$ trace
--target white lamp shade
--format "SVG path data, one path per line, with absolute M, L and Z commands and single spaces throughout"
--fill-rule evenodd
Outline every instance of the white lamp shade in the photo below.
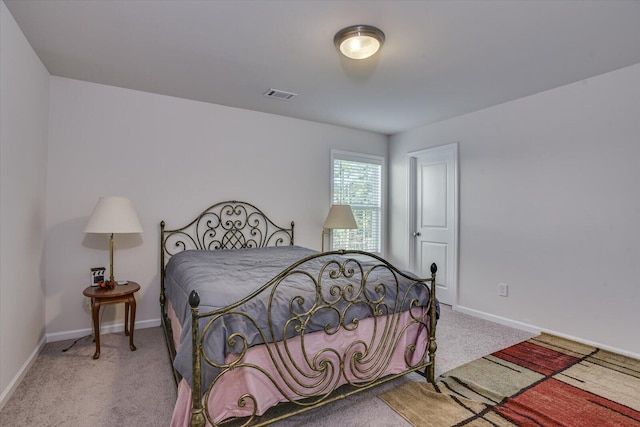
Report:
M 110 196 L 100 198 L 84 230 L 85 233 L 142 233 L 143 231 L 136 212 L 130 200 L 124 197 Z
M 324 228 L 335 229 L 356 229 L 357 225 L 350 205 L 332 205 L 328 215 L 324 224 Z

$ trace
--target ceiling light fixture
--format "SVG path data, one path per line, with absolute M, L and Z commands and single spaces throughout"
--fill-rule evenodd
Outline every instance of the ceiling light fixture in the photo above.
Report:
M 365 59 L 375 54 L 380 48 L 384 42 L 385 36 L 381 30 L 375 27 L 367 25 L 355 25 L 344 28 L 334 35 L 334 43 L 339 51 L 348 58 L 355 59 Z

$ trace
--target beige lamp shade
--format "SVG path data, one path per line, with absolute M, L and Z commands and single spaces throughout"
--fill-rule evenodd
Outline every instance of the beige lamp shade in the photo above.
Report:
M 332 205 L 328 215 L 324 224 L 324 228 L 333 229 L 354 229 L 358 228 L 350 205 Z
M 103 233 L 110 234 L 110 277 L 109 281 L 112 285 L 115 281 L 113 263 L 114 234 L 135 233 L 142 233 L 142 228 L 136 212 L 130 200 L 124 197 L 112 196 L 100 198 L 84 230 L 85 233 Z
M 124 197 L 111 196 L 100 198 L 84 230 L 85 233 L 142 233 L 143 230 L 134 207 L 130 200 Z

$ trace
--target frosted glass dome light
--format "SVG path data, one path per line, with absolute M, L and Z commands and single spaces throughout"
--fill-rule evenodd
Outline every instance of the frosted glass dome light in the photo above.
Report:
M 334 36 L 334 43 L 339 51 L 348 58 L 357 60 L 369 58 L 377 52 L 384 42 L 385 36 L 383 32 L 376 27 L 365 25 L 354 25 L 341 30 Z

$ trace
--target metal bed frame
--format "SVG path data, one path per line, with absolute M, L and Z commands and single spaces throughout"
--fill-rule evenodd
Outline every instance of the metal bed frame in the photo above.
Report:
M 200 297 L 194 290 L 189 297 L 192 320 L 193 372 L 191 426 L 202 427 L 208 422 L 213 426 L 238 423 L 238 419 L 225 420 L 216 425 L 206 403 L 213 388 L 222 376 L 238 368 L 253 369 L 266 376 L 288 402 L 293 404 L 284 414 L 267 418 L 256 415 L 258 397 L 247 392 L 238 398 L 238 407 L 253 404 L 253 414 L 239 421 L 242 426 L 268 424 L 324 405 L 416 371 L 426 376 L 429 381 L 435 382 L 436 322 L 436 303 L 435 290 L 436 264 L 431 264 L 431 278 L 418 279 L 403 272 L 375 254 L 359 251 L 342 250 L 315 254 L 296 262 L 244 299 L 222 309 L 204 313 L 199 312 Z M 187 249 L 206 250 L 234 249 L 289 245 L 294 244 L 294 222 L 287 228 L 277 226 L 261 210 L 246 202 L 227 201 L 211 205 L 186 226 L 176 229 L 166 229 L 162 220 L 160 245 L 161 291 L 160 295 L 161 317 L 170 359 L 174 360 L 176 353 L 170 319 L 167 314 L 165 287 L 165 266 L 170 256 Z M 226 316 L 244 316 L 259 329 L 256 322 L 239 307 L 261 293 L 269 295 L 269 330 L 259 330 L 276 373 L 277 379 L 261 368 L 243 360 L 248 348 L 246 337 L 233 333 L 228 339 L 230 345 L 240 343 L 243 350 L 230 363 L 216 363 L 207 356 L 203 343 L 212 324 Z M 306 326 L 319 310 L 333 310 L 337 320 L 334 325 L 325 325 L 324 334 L 332 335 L 341 330 L 352 331 L 358 329 L 359 321 L 348 317 L 348 307 L 366 304 L 374 320 L 375 339 L 357 341 L 349 345 L 349 350 L 340 353 L 330 347 L 313 354 L 305 353 Z M 305 275 L 314 286 L 316 294 L 311 307 L 302 309 L 305 297 L 297 296 L 289 299 L 290 317 L 285 328 L 293 327 L 298 335 L 297 347 L 302 349 L 303 360 L 293 360 L 287 337 L 277 342 L 270 339 L 276 326 L 271 323 L 271 311 L 279 285 L 294 275 Z M 401 278 L 411 280 L 411 286 L 425 286 L 429 291 L 428 303 L 408 299 L 408 294 L 395 293 L 395 304 L 384 304 L 383 297 L 389 291 L 397 290 Z M 399 339 L 412 327 L 425 327 L 428 337 L 426 349 L 416 349 L 414 344 L 398 350 Z M 385 375 L 392 353 L 402 350 L 407 369 L 397 374 Z M 392 273 L 396 283 L 366 283 L 371 274 L 382 269 Z M 399 322 L 400 310 L 406 307 L 427 306 L 420 315 L 410 314 L 410 319 L 405 325 Z M 203 384 L 201 378 L 202 369 L 207 364 L 220 370 L 211 384 Z M 331 257 L 321 267 L 310 269 L 310 261 L 320 257 Z M 338 387 L 337 381 L 346 376 L 347 369 L 356 381 L 348 380 L 346 386 Z M 371 292 L 365 292 L 365 287 L 374 287 L 377 298 L 371 298 Z M 357 278 L 359 285 L 348 284 L 345 279 Z M 286 383 L 288 392 L 277 385 L 278 381 Z M 174 369 L 176 385 L 182 376 Z M 418 363 L 411 363 L 418 351 Z

